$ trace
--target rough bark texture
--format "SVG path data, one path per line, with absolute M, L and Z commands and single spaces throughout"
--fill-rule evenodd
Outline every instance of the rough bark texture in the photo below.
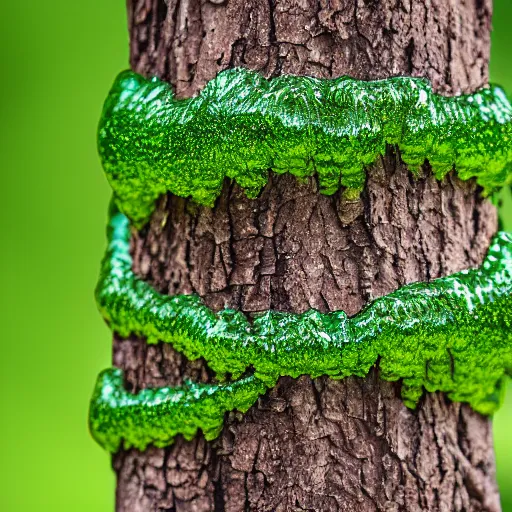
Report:
M 349 378 L 341 381 L 284 378 L 244 416 L 229 414 L 221 438 L 209 444 L 200 436 L 190 443 L 179 438 L 171 448 L 122 451 L 113 458 L 118 476 L 117 511 L 189 511 L 499 511 L 490 421 L 463 405 L 450 403 L 442 394 L 426 395 L 415 412 L 404 407 L 400 399 L 400 385 L 381 382 L 377 366 L 366 379 Z M 496 212 L 489 202 L 481 198 L 475 183 L 462 183 L 452 176 L 440 183 L 433 178 L 427 164 L 421 178 L 414 180 L 393 149 L 370 169 L 366 190 L 359 202 L 345 203 L 337 196 L 319 196 L 315 179 L 301 185 L 291 176 L 273 177 L 258 199 L 249 200 L 237 186 L 227 183 L 214 209 L 198 208 L 186 200 L 171 196 L 162 198 L 149 226 L 133 236 L 134 271 L 167 294 L 196 292 L 215 310 L 229 305 L 251 314 L 270 308 L 300 312 L 312 307 L 324 311 L 342 309 L 354 315 L 371 299 L 390 292 L 405 283 L 428 280 L 480 264 L 496 227 Z M 220 70 L 237 65 L 257 69 L 267 77 L 288 73 L 328 77 L 348 74 L 365 80 L 400 75 L 428 76 L 437 90 L 448 94 L 471 91 L 487 82 L 491 0 L 128 0 L 132 68 L 146 75 L 157 75 L 171 82 L 181 97 L 193 95 Z M 148 346 L 143 339 L 114 340 L 114 364 L 126 370 L 128 388 L 179 384 L 185 377 L 206 382 L 213 377 L 202 361 L 190 363 L 166 344 Z

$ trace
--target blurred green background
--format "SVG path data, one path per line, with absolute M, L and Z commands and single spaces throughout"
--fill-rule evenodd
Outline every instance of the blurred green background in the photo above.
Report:
M 109 191 L 96 155 L 95 132 L 102 103 L 117 71 L 127 67 L 128 49 L 125 7 L 122 1 L 91 0 L 84 2 L 27 0 L 23 2 L 3 2 L 0 18 L 0 46 L 3 60 L 0 87 L 0 152 L 4 192 L 0 200 L 2 291 L 2 318 L 0 376 L 1 445 L 0 458 L 0 510 L 7 512 L 112 511 L 114 506 L 114 480 L 108 456 L 90 439 L 87 428 L 87 405 L 97 372 L 110 365 L 110 336 L 97 311 L 92 297 L 105 242 L 104 234 Z M 512 92 L 512 32 L 512 1 L 495 0 L 492 78 Z M 512 511 L 512 386 L 505 406 L 495 417 L 495 440 L 504 511 Z M 504 198 L 503 215 L 506 227 L 512 230 L 512 202 L 508 196 Z

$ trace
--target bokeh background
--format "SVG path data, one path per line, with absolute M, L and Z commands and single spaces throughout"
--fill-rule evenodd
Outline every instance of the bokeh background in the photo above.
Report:
M 109 191 L 96 155 L 95 133 L 102 103 L 117 71 L 127 67 L 128 47 L 125 7 L 122 1 L 89 0 L 85 2 L 24 0 L 3 2 L 0 14 L 1 79 L 0 84 L 0 145 L 1 175 L 0 216 L 1 319 L 0 342 L 0 509 L 5 512 L 48 511 L 100 512 L 114 510 L 114 480 L 108 455 L 91 440 L 87 428 L 87 404 L 98 371 L 110 365 L 110 334 L 96 310 L 92 295 L 105 243 L 104 234 Z M 495 0 L 492 78 L 512 92 L 512 1 Z M 512 512 L 512 386 L 505 406 L 494 418 L 496 451 L 504 512 Z M 512 230 L 512 199 L 504 194 L 502 211 L 505 227 Z

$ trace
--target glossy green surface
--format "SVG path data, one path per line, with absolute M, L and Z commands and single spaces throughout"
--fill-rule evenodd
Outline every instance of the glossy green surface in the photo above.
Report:
M 497 87 L 485 88 L 470 96 L 446 97 L 434 94 L 428 82 L 421 79 L 402 77 L 370 82 L 344 77 L 331 80 L 285 75 L 267 81 L 257 73 L 243 69 L 232 69 L 221 72 L 195 99 L 176 100 L 169 85 L 157 79 L 148 80 L 130 71 L 123 72 L 117 78 L 105 103 L 99 129 L 99 150 L 104 168 L 120 208 L 139 227 L 147 220 L 158 197 L 168 191 L 180 196 L 191 197 L 200 204 L 213 205 L 225 178 L 232 178 L 245 189 L 248 196 L 255 197 L 267 182 L 269 169 L 276 173 L 290 172 L 301 179 L 317 173 L 322 193 L 332 194 L 342 186 L 347 197 L 357 196 L 365 184 L 365 168 L 384 153 L 386 144 L 398 145 L 404 161 L 414 173 L 428 159 L 438 179 L 442 178 L 455 166 L 459 177 L 464 180 L 474 177 L 487 192 L 492 191 L 509 182 L 512 159 L 512 109 L 503 91 Z
M 184 387 L 172 388 L 143 389 L 136 394 L 128 393 L 124 388 L 122 371 L 118 369 L 109 369 L 100 374 L 91 403 L 90 412 L 90 429 L 93 436 L 99 444 L 110 451 L 115 452 L 120 448 L 122 443 L 125 448 L 135 447 L 143 451 L 150 443 L 160 448 L 171 444 L 176 434 L 181 434 L 187 439 L 192 439 L 200 427 L 207 440 L 215 439 L 222 429 L 224 414 L 230 410 L 246 411 L 266 389 L 265 385 L 253 376 L 248 377 L 229 384 L 201 384 L 189 382 Z
M 324 375 L 339 378 L 351 375 L 364 376 L 378 360 L 382 378 L 392 381 L 402 380 L 402 392 L 405 404 L 413 408 L 424 391 L 444 391 L 451 400 L 469 402 L 478 412 L 492 414 L 500 404 L 506 376 L 512 374 L 512 236 L 503 232 L 496 236 L 480 269 L 468 270 L 427 283 L 411 284 L 373 302 L 351 319 L 342 311 L 325 314 L 312 310 L 302 314 L 269 311 L 250 322 L 243 313 L 231 310 L 215 313 L 203 304 L 198 296 L 170 296 L 160 294 L 133 274 L 129 248 L 130 230 L 128 218 L 114 207 L 108 229 L 109 244 L 97 290 L 97 300 L 100 310 L 113 329 L 123 336 L 133 333 L 147 338 L 149 342 L 167 341 L 191 360 L 203 357 L 221 380 L 228 372 L 234 381 L 220 385 L 202 385 L 200 392 L 167 389 L 146 391 L 134 396 L 123 392 L 119 373 L 105 374 L 100 379 L 91 411 L 91 424 L 94 435 L 106 448 L 117 449 L 121 437 L 139 448 L 153 441 L 160 445 L 170 441 L 178 432 L 190 437 L 200 426 L 210 437 L 219 431 L 224 413 L 231 408 L 246 410 L 265 388 L 273 386 L 279 376 Z M 251 368 L 256 382 L 240 379 Z M 166 418 L 170 406 L 174 414 Z

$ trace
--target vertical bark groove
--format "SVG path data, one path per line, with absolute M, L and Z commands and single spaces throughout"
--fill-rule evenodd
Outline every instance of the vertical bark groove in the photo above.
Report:
M 400 384 L 380 381 L 378 364 L 365 379 L 283 378 L 246 414 L 229 413 L 220 439 L 208 444 L 201 436 L 187 443 L 180 437 L 170 448 L 122 451 L 113 457 L 118 476 L 117 511 L 388 511 L 499 511 L 490 422 L 464 405 L 450 403 L 442 394 L 426 394 L 415 412 L 405 408 L 400 399 Z M 271 308 L 297 312 L 312 308 L 357 313 L 368 301 L 412 281 L 426 281 L 480 264 L 496 227 L 496 212 L 472 182 L 462 183 L 453 174 L 441 183 L 434 179 L 427 163 L 419 179 L 413 179 L 393 147 L 368 172 L 367 186 L 359 202 L 345 202 L 340 194 L 330 197 L 318 195 L 316 179 L 300 184 L 291 176 L 272 176 L 259 198 L 250 201 L 238 187 L 227 182 L 213 210 L 170 195 L 161 198 L 149 225 L 132 237 L 135 272 L 166 294 L 197 293 L 214 309 L 230 306 L 252 314 Z M 239 65 L 257 70 L 269 77 L 290 73 L 327 77 L 349 75 L 368 80 L 404 74 L 428 77 L 440 93 L 469 92 L 487 83 L 492 0 L 215 0 L 128 0 L 132 68 L 146 75 L 157 75 L 173 84 L 178 97 L 192 96 L 222 69 Z M 179 384 L 185 378 L 209 382 L 213 377 L 203 361 L 189 362 L 166 344 L 149 345 L 134 336 L 126 340 L 114 337 L 114 364 L 124 369 L 130 389 Z

